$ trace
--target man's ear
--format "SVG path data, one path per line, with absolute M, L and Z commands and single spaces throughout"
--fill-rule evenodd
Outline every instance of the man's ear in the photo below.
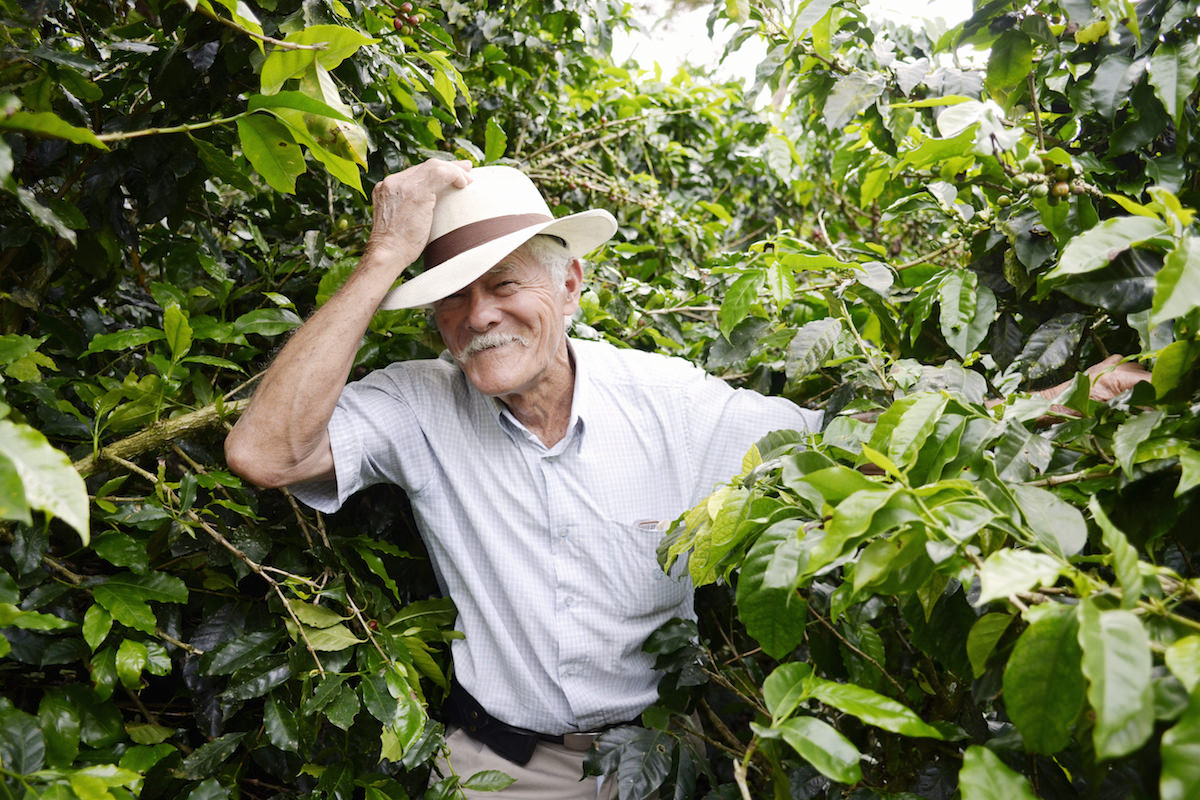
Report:
M 563 316 L 569 316 L 579 309 L 579 303 L 582 291 L 583 281 L 583 268 L 581 260 L 573 257 L 567 267 L 564 286 L 563 309 Z

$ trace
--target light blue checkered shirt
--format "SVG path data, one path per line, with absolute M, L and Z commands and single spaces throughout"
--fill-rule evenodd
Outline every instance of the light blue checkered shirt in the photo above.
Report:
M 572 413 L 566 437 L 548 449 L 497 401 L 476 392 L 451 358 L 394 364 L 346 386 L 329 425 L 337 482 L 294 487 L 298 497 L 319 510 L 333 512 L 355 491 L 378 482 L 396 483 L 407 491 L 442 589 L 455 601 L 464 638 L 451 645 L 457 678 L 494 716 L 510 724 L 551 734 L 592 729 L 633 718 L 656 700 L 658 676 L 642 646 L 648 635 L 671 617 L 693 617 L 691 582 L 664 575 L 656 561 L 659 521 L 672 520 L 740 470 L 742 456 L 759 437 L 775 429 L 817 430 L 821 416 L 785 400 L 734 389 L 685 361 L 589 341 L 570 340 L 577 367 Z

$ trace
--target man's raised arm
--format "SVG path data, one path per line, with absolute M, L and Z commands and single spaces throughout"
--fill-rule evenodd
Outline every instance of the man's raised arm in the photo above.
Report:
M 433 209 L 439 194 L 450 187 L 461 188 L 471 182 L 469 162 L 431 160 L 387 177 L 373 189 L 373 228 L 359 264 L 340 290 L 291 337 L 270 366 L 246 410 L 224 442 L 229 468 L 261 487 L 278 487 L 304 481 L 333 478 L 335 466 L 326 429 L 372 315 L 401 272 L 419 257 L 428 241 Z

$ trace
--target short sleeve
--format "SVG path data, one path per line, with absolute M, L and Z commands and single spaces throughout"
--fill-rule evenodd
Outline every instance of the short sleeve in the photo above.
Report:
M 419 405 L 422 385 L 410 370 L 397 369 L 400 365 L 394 365 L 347 385 L 343 390 L 329 423 L 328 430 L 334 463 L 335 479 L 331 481 L 311 482 L 293 485 L 290 489 L 296 497 L 309 506 L 326 513 L 337 511 L 351 495 L 364 488 L 379 483 L 395 483 L 411 493 L 418 493 L 428 481 L 434 467 L 427 442 L 422 432 Z
M 785 398 L 768 396 L 746 389 L 735 389 L 716 377 L 706 376 L 691 385 L 684 413 L 692 435 L 692 449 L 697 461 L 697 501 L 718 485 L 740 473 L 743 456 L 754 443 L 769 433 L 780 430 L 793 430 L 801 432 L 818 432 L 821 426 L 823 413 L 802 407 Z

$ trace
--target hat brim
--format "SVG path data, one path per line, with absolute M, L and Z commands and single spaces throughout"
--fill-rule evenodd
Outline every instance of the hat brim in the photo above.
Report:
M 532 225 L 496 238 L 450 258 L 435 267 L 413 277 L 390 291 L 381 302 L 379 309 L 389 310 L 427 306 L 467 286 L 487 272 L 505 257 L 538 234 L 554 235 L 564 241 L 568 254 L 576 258 L 585 255 L 610 239 L 617 231 L 617 222 L 610 213 L 602 209 L 593 209 Z

